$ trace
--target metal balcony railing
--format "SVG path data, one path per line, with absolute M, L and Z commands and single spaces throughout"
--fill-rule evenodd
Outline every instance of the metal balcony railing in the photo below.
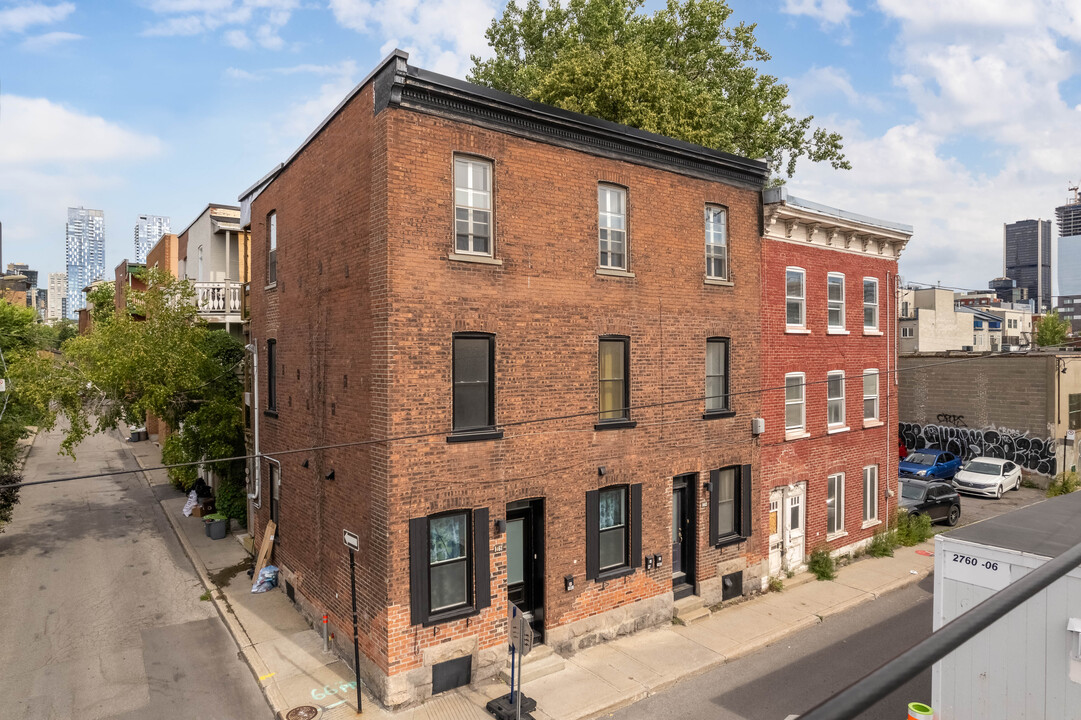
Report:
M 222 281 L 220 282 L 194 282 L 196 306 L 200 315 L 207 317 L 220 317 L 230 315 L 240 315 L 242 308 L 242 284 L 234 281 Z

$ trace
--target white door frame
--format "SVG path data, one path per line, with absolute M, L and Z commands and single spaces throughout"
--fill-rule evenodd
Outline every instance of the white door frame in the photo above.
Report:
M 769 526 L 769 576 L 778 577 L 783 573 L 800 571 L 805 565 L 806 509 L 806 481 L 774 488 L 770 492 Z M 798 509 L 796 528 L 793 526 L 791 513 L 794 503 Z

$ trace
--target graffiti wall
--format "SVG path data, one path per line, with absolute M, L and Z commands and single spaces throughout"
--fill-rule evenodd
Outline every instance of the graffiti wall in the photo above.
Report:
M 1056 444 L 1054 440 L 1032 436 L 1028 433 L 1020 433 L 1004 429 L 983 429 L 941 425 L 921 425 L 903 422 L 899 424 L 899 436 L 907 449 L 929 448 L 945 450 L 965 459 L 981 456 L 1006 459 L 1016 463 L 1026 469 L 1044 475 L 1053 476 L 1056 472 Z

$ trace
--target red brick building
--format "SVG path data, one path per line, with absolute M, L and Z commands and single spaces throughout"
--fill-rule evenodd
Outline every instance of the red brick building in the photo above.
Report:
M 760 351 L 761 189 L 768 173 L 764 164 L 549 107 L 412 67 L 397 51 L 354 89 L 293 156 L 241 197 L 243 221 L 252 231 L 251 336 L 259 354 L 260 487 L 253 525 L 258 540 L 271 516 L 279 523 L 274 553 L 286 591 L 313 617 L 329 611 L 342 655 L 351 657 L 349 566 L 342 530 L 357 533 L 362 673 L 376 694 L 392 707 L 421 699 L 464 678 L 488 678 L 505 665 L 508 600 L 524 608 L 544 642 L 563 653 L 671 619 L 675 597 L 690 592 L 708 603 L 762 588 L 767 540 L 752 518 L 751 500 L 760 491 L 752 419 L 760 417 Z
M 762 438 L 759 502 L 768 543 L 769 573 L 774 576 L 803 567 L 808 553 L 822 546 L 837 554 L 865 544 L 895 509 L 898 452 L 896 287 L 898 259 L 912 233 L 912 227 L 848 213 L 790 196 L 783 187 L 763 192 L 762 305 L 762 400 L 765 431 Z

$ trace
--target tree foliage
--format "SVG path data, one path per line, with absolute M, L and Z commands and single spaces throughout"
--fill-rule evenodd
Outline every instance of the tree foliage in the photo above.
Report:
M 494 54 L 489 60 L 474 56 L 469 80 L 512 94 L 742 156 L 767 159 L 772 173 L 794 175 L 798 158 L 830 163 L 834 168 L 849 169 L 840 135 L 812 125 L 813 118 L 791 115 L 787 86 L 771 75 L 761 73 L 757 67 L 771 58 L 755 41 L 753 24 L 728 25 L 732 12 L 725 0 L 668 0 L 666 6 L 651 15 L 640 13 L 644 0 L 570 0 L 565 4 L 528 0 L 524 7 L 511 0 L 485 33 Z
M 1053 310 L 1038 321 L 1036 325 L 1036 344 L 1044 347 L 1061 345 L 1066 341 L 1071 329 L 1070 321 L 1060 317 L 1057 310 Z

